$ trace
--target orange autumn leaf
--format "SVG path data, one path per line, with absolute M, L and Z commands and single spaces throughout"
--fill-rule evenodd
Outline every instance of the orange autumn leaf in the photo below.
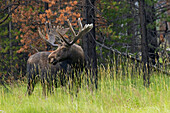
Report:
M 54 15 L 57 15 L 57 12 L 54 12 Z
M 76 44 L 77 42 L 79 45 L 80 41 L 81 40 L 77 40 Z
M 65 21 L 68 19 L 66 15 L 64 18 Z
M 64 35 L 64 37 L 69 38 L 68 35 Z
M 47 18 L 50 18 L 51 16 L 48 12 L 47 14 Z
M 44 26 L 43 30 L 44 29 L 45 32 L 47 30 L 45 26 Z
M 41 0 L 44 2 L 48 2 L 50 0 Z
M 164 38 L 163 34 L 160 34 L 160 41 L 163 42 L 164 42 Z
M 50 52 L 54 52 L 51 50 L 47 51 Z
M 67 11 L 64 9 L 60 11 L 64 12 L 62 13 L 65 13 Z
M 51 7 L 54 5 L 50 4 L 47 6 Z
M 73 8 L 73 7 L 69 7 L 71 11 Z
M 47 14 L 42 14 L 42 17 L 45 17 L 46 15 Z
M 36 28 L 34 27 L 36 26 L 31 26 L 32 29 Z
M 71 8 L 67 6 L 66 8 L 66 12 L 67 11 L 71 10 Z
M 79 2 L 75 1 L 73 3 L 74 5 L 78 5 L 76 4 Z
M 46 19 L 44 18 L 40 21 L 43 23 L 47 22 L 46 21 Z
M 78 19 L 80 17 L 80 13 L 78 13 L 77 16 Z
M 29 58 L 32 54 L 30 53 L 28 54 Z
M 62 14 L 60 14 L 61 17 L 65 17 L 64 16 L 63 12 Z
M 50 3 L 53 5 L 55 5 L 55 2 L 53 1 Z
M 57 20 L 56 18 L 55 23 L 58 23 L 58 19 Z
M 77 26 L 77 23 L 72 23 L 73 26 Z
M 64 5 L 67 5 L 69 3 L 65 2 L 64 1 Z
M 72 4 L 74 2 L 71 1 L 68 3 Z
M 62 26 L 64 23 L 64 21 L 61 21 Z
M 73 14 L 73 16 L 76 16 L 77 15 L 74 11 Z
M 16 36 L 16 39 L 18 39 L 18 36 Z
M 25 49 L 21 48 L 16 52 L 19 53 L 20 53 L 24 51 L 24 50 Z
M 39 18 L 42 19 L 43 17 L 42 13 L 41 15 L 40 13 Z
M 72 22 L 75 22 L 76 20 L 76 18 L 74 17 L 72 17 Z
M 48 38 L 47 33 L 45 37 L 47 40 Z

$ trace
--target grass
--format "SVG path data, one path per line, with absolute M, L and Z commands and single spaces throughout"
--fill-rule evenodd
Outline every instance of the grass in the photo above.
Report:
M 137 74 L 132 76 L 129 74 L 123 75 L 121 71 L 117 74 L 112 70 L 108 69 L 100 68 L 99 75 L 98 89 L 94 90 L 92 85 L 88 86 L 84 83 L 82 83 L 82 87 L 76 97 L 73 93 L 73 95 L 69 94 L 67 89 L 63 88 L 57 88 L 54 93 L 50 95 L 46 98 L 42 95 L 42 88 L 40 84 L 37 84 L 32 96 L 25 96 L 26 90 L 26 83 L 22 82 L 20 83 L 14 84 L 10 86 L 11 92 L 6 91 L 0 86 L 0 112 L 9 113 L 143 113 L 170 113 L 170 77 L 167 76 L 160 73 L 156 73 L 151 76 L 151 83 L 149 87 L 144 87 L 142 77 Z

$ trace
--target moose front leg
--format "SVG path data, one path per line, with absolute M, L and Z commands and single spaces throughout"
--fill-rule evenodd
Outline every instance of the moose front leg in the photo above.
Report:
M 73 94 L 76 94 L 76 97 L 78 92 L 79 92 L 79 88 L 81 88 L 81 74 L 78 70 L 74 69 L 73 69 L 70 74 L 67 74 L 68 85 L 69 89 L 69 93 L 71 94 L 75 93 Z
M 41 79 L 41 84 L 43 89 L 42 93 L 46 98 L 47 94 L 47 80 L 44 78 Z
M 28 95 L 31 95 L 34 89 L 34 85 L 35 87 L 34 83 L 34 79 L 33 81 L 30 77 L 28 80 L 27 89 Z
M 42 92 L 45 97 L 49 94 L 47 93 L 54 93 L 54 88 L 56 84 L 55 85 L 56 80 L 55 82 L 55 76 L 52 75 L 54 74 L 48 73 L 44 73 L 43 76 L 45 76 L 41 79 L 41 83 L 43 88 L 43 92 Z
M 26 74 L 28 74 L 28 80 L 27 87 L 27 91 L 28 95 L 31 95 L 33 91 L 36 84 L 36 73 L 35 75 L 34 71 L 32 71 Z

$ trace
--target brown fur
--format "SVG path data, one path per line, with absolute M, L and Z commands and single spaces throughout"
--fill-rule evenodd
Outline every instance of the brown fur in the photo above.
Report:
M 82 72 L 85 65 L 85 61 L 84 52 L 80 45 L 75 44 L 71 45 L 66 45 L 65 43 L 59 47 L 53 52 L 48 56 L 49 62 L 50 63 L 52 63 L 54 65 L 60 62 L 62 62 L 69 59 L 71 68 L 70 72 L 71 70 L 71 75 L 67 75 L 67 79 L 68 81 L 69 79 L 68 84 L 70 90 L 70 86 L 71 84 L 73 88 L 73 83 L 76 81 L 79 83 L 75 86 L 77 86 L 77 90 L 78 92 L 78 88 L 81 87 L 81 78 L 80 73 Z M 73 80 L 70 80 L 71 79 Z
M 31 56 L 30 56 L 27 62 L 27 72 L 28 82 L 27 91 L 29 95 L 31 95 L 37 82 L 40 80 L 43 87 L 43 94 L 46 95 L 47 91 L 46 92 L 46 87 L 47 87 L 49 91 L 53 90 L 53 86 L 58 87 L 57 85 L 58 85 L 56 80 L 57 74 L 58 74 L 60 78 L 61 84 L 61 85 L 65 84 L 63 82 L 64 77 L 63 75 L 68 71 L 67 68 L 68 64 L 69 66 L 69 61 L 66 60 L 62 62 L 58 63 L 56 63 L 56 65 L 49 64 L 48 59 L 48 55 L 49 57 L 50 52 L 39 52 L 35 54 Z
M 64 44 L 60 46 L 53 52 L 48 56 L 49 62 L 50 63 L 54 64 L 54 65 L 59 62 L 61 62 L 67 59 L 71 61 L 71 64 L 73 67 L 77 65 L 78 63 L 80 67 L 84 67 L 83 66 L 85 62 L 84 52 L 82 48 L 80 48 L 82 47 L 76 44 L 70 45 L 72 46 L 66 45 L 64 42 Z

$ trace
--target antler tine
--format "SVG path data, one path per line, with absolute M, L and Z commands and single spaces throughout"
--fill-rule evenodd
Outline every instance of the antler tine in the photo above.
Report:
M 71 30 L 71 33 L 72 31 L 74 38 L 76 35 L 76 33 L 75 32 L 69 19 L 67 19 L 67 21 Z
M 39 27 L 38 26 L 38 31 L 41 38 L 42 38 L 50 44 L 51 44 L 51 45 L 56 47 L 57 46 L 58 48 L 58 44 L 54 44 L 55 40 L 55 37 L 50 37 L 48 34 L 48 38 L 50 39 L 46 39 L 46 38 L 42 33 Z
M 84 28 L 81 22 L 81 20 L 79 17 L 78 21 L 79 25 L 79 28 L 80 26 L 79 31 L 77 35 L 76 34 L 73 28 L 72 27 L 72 26 L 69 20 L 67 20 L 69 25 L 74 37 L 73 41 L 69 44 L 72 45 L 73 44 L 84 35 L 90 31 L 93 27 L 93 24 L 85 24 Z
M 52 28 L 51 24 L 50 22 L 51 33 L 50 31 L 51 35 L 55 35 L 54 36 L 57 42 L 61 44 L 62 42 L 58 35 L 58 33 L 56 33 L 56 29 L 58 29 L 58 25 L 57 27 L 53 26 Z
M 55 38 L 56 37 L 52 36 L 51 32 L 53 31 L 51 23 L 51 22 L 50 20 L 48 24 L 47 20 L 45 23 L 47 35 L 48 37 L 48 42 L 50 42 L 54 44 L 55 40 Z M 47 41 L 47 40 L 46 39 L 46 41 Z
M 45 25 L 47 34 L 49 34 L 49 32 L 47 22 L 46 20 Z
M 82 19 L 78 18 L 78 22 L 80 30 L 79 28 L 79 31 L 80 33 L 83 28 L 83 24 L 82 26 L 81 20 Z
M 55 38 L 58 43 L 62 43 L 63 42 L 63 38 L 60 37 L 65 35 L 69 29 L 69 28 L 64 28 L 65 27 L 57 26 L 57 27 L 53 26 L 53 28 L 50 30 L 50 34 L 56 37 Z M 60 35 L 62 35 L 60 36 Z M 60 34 L 59 33 L 60 33 Z
M 59 35 L 59 36 L 67 45 L 71 45 L 63 36 L 61 33 L 56 30 L 56 31 Z
M 61 35 L 65 36 L 64 35 L 68 32 L 69 28 L 65 28 L 60 26 L 58 26 L 53 30 L 56 32 L 57 30 Z M 55 35 L 59 36 L 58 35 L 58 32 L 57 34 L 55 33 Z
M 49 28 L 51 31 L 52 28 L 51 21 L 49 21 Z
M 47 29 L 48 41 L 45 37 L 41 32 L 39 27 L 38 30 L 41 37 L 49 43 L 54 46 L 58 46 L 58 44 L 54 44 L 56 38 L 59 44 L 60 42 L 61 44 L 61 40 L 63 40 L 67 45 L 71 46 L 73 44 L 80 38 L 87 33 L 93 28 L 93 24 L 85 24 L 84 28 L 81 22 L 81 20 L 79 17 L 78 22 L 80 29 L 79 27 L 79 31 L 77 35 L 76 34 L 69 19 L 67 19 L 68 23 L 74 38 L 72 42 L 71 43 L 67 41 L 64 37 L 65 33 L 70 29 L 68 28 L 64 28 L 60 26 L 58 26 L 54 28 L 52 28 L 51 22 L 49 22 L 49 26 L 50 32 L 48 29 L 47 23 L 45 24 Z
M 54 43 L 56 40 L 60 45 L 62 43 L 61 39 L 59 37 L 57 32 L 56 34 L 56 29 L 59 29 L 58 25 L 57 27 L 53 26 L 52 25 L 50 20 L 48 25 L 50 26 L 47 26 L 47 22 L 46 21 L 46 26 L 48 39 L 49 41 Z M 64 32 L 65 33 L 68 31 Z

